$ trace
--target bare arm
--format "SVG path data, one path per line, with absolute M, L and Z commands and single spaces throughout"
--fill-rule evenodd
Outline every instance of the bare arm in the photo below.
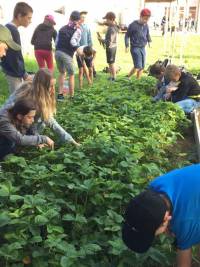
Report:
M 190 247 L 189 249 L 183 250 L 179 250 L 178 248 L 177 255 L 177 267 L 191 267 L 192 257 L 192 252 Z

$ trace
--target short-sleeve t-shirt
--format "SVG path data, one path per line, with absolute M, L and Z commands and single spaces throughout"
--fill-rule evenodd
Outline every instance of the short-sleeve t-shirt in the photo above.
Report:
M 170 223 L 170 230 L 175 234 L 177 241 L 177 245 L 179 249 L 183 250 L 187 249 L 196 244 L 200 243 L 200 164 L 196 164 L 194 165 L 188 166 L 181 169 L 174 170 L 168 173 L 157 178 L 150 183 L 149 187 L 154 191 L 160 193 L 164 193 L 168 196 L 171 201 L 172 205 L 172 219 Z

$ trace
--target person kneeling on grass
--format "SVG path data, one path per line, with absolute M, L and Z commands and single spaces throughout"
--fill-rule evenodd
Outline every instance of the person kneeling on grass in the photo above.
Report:
M 125 220 L 122 229 L 122 238 L 128 248 L 138 253 L 145 253 L 151 246 L 155 237 L 163 233 L 167 233 L 175 238 L 175 242 L 177 249 L 177 267 L 191 267 L 192 254 L 191 250 L 192 246 L 200 243 L 200 164 L 197 164 L 174 170 L 153 180 L 148 186 L 147 190 L 134 197 L 129 203 L 125 213 Z
M 0 161 L 7 155 L 11 153 L 14 153 L 16 146 L 37 146 L 41 147 L 46 145 L 53 149 L 54 147 L 54 143 L 49 137 L 42 135 L 31 135 L 31 132 L 29 132 L 30 126 L 33 124 L 36 113 L 36 108 L 34 105 L 32 100 L 21 100 L 16 102 L 12 108 L 5 110 L 0 110 Z
M 77 62 L 79 70 L 79 88 L 82 89 L 83 85 L 83 75 L 85 74 L 86 77 L 89 85 L 92 85 L 93 81 L 93 72 L 94 60 L 96 55 L 96 51 L 90 46 L 82 46 L 78 48 L 76 54 L 77 52 Z M 89 70 L 89 74 L 88 72 Z
M 56 112 L 55 88 L 55 80 L 52 75 L 52 73 L 47 69 L 41 69 L 34 75 L 33 83 L 27 82 L 23 84 L 12 94 L 4 105 L 2 109 L 7 109 L 13 106 L 16 101 L 26 99 L 32 99 L 36 107 L 36 114 L 33 126 L 31 128 L 35 133 L 39 133 L 46 126 L 50 127 L 59 137 L 62 142 L 69 142 L 75 145 L 75 146 L 79 146 L 80 144 L 76 142 L 70 134 L 63 129 L 55 119 L 54 116 Z

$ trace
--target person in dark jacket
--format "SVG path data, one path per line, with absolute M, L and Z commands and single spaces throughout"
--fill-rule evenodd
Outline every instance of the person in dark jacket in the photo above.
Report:
M 174 87 L 168 87 L 166 91 L 168 95 L 168 100 L 170 100 L 174 103 L 178 104 L 186 113 L 188 113 L 192 112 L 194 108 L 198 107 L 200 103 L 198 101 L 200 97 L 200 87 L 198 83 L 190 73 L 186 73 L 181 71 L 176 65 L 168 65 L 166 69 L 164 74 L 165 76 L 169 82 L 176 82 L 178 86 Z
M 56 40 L 57 33 L 55 29 L 54 30 L 54 25 L 56 24 L 53 16 L 51 15 L 46 15 L 44 19 L 44 22 L 38 25 L 34 32 L 32 37 L 31 44 L 34 45 L 35 55 L 39 68 L 45 68 L 45 62 L 49 70 L 53 72 L 54 67 L 53 64 L 52 42 L 52 40 Z
M 59 30 L 56 42 L 56 48 L 55 57 L 57 66 L 60 74 L 58 79 L 59 87 L 59 91 L 57 99 L 59 101 L 63 101 L 64 99 L 63 92 L 65 76 L 67 71 L 67 73 L 69 77 L 69 93 L 71 98 L 73 98 L 74 94 L 75 81 L 74 76 L 74 69 L 73 58 L 74 54 L 80 45 L 81 35 L 81 31 L 79 23 L 80 21 L 80 13 L 77 11 L 73 11 L 70 16 L 70 19 L 68 24 L 64 26 Z
M 37 146 L 41 147 L 47 145 L 53 149 L 54 143 L 49 137 L 41 135 L 28 135 L 29 127 L 33 124 L 36 113 L 36 108 L 34 105 L 32 100 L 18 100 L 14 105 L 14 106 L 7 110 L 0 110 L 0 161 L 7 155 L 14 152 L 14 150 L 17 145 L 26 146 Z
M 24 81 L 32 80 L 32 77 L 26 72 L 25 67 L 23 56 L 21 50 L 17 51 L 16 51 L 11 48 L 9 48 L 5 57 L 2 58 L 2 68 L 6 76 L 8 82 L 9 88 L 10 93 L 14 92 L 21 84 Z M 33 10 L 27 3 L 23 2 L 20 2 L 16 4 L 14 11 L 13 18 L 12 22 L 11 22 L 5 25 L 10 31 L 13 39 L 17 44 L 21 46 L 20 33 L 19 35 L 18 27 L 23 26 L 23 27 L 27 27 L 31 22 Z
M 133 21 L 128 27 L 128 29 L 125 36 L 125 40 L 126 52 L 128 52 L 129 44 L 129 40 L 130 38 L 131 49 L 130 49 L 133 61 L 134 66 L 131 70 L 127 76 L 129 79 L 135 72 L 138 79 L 140 78 L 143 72 L 144 66 L 145 68 L 146 53 L 145 48 L 146 44 L 151 42 L 151 40 L 149 32 L 149 28 L 147 24 L 148 21 L 151 15 L 151 11 L 148 9 L 143 9 L 140 14 L 140 19 L 138 20 Z

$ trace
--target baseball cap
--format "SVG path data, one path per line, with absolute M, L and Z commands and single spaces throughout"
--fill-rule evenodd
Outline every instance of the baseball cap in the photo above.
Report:
M 45 20 L 47 20 L 51 22 L 55 25 L 56 25 L 55 19 L 54 19 L 53 15 L 46 15 L 45 18 Z
M 116 16 L 115 13 L 111 12 L 107 12 L 105 16 L 104 15 L 103 19 L 108 19 L 115 20 Z
M 151 11 L 149 9 L 145 8 L 143 9 L 142 9 L 140 14 L 141 16 L 145 16 L 150 17 L 151 15 Z
M 0 25 L 0 42 L 6 43 L 8 46 L 9 47 L 14 50 L 17 51 L 21 50 L 21 46 L 19 45 L 15 42 L 13 40 L 11 33 L 8 28 L 2 25 Z
M 143 253 L 147 251 L 150 247 L 154 239 L 156 230 L 159 228 L 163 221 L 165 214 L 167 210 L 167 205 L 162 197 L 157 193 L 151 190 L 147 190 L 132 199 L 129 203 L 125 213 L 125 221 L 122 227 L 122 238 L 124 242 L 128 248 L 138 253 Z
M 70 20 L 75 21 L 79 21 L 80 19 L 80 12 L 76 11 L 73 11 L 70 16 Z

